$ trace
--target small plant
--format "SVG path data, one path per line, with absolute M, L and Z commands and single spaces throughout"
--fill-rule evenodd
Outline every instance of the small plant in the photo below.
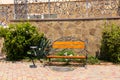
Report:
M 51 41 L 44 36 L 43 35 L 39 41 L 38 46 L 37 44 L 38 48 L 37 52 L 40 58 L 42 58 L 46 57 L 51 49 Z
M 87 63 L 90 64 L 100 64 L 100 63 L 99 59 L 93 56 L 89 55 L 88 58 Z
M 57 53 L 57 55 L 62 56 L 74 56 L 74 52 L 72 50 L 68 49 L 63 49 L 63 50 Z
M 56 54 L 59 56 L 74 56 L 74 54 L 73 50 L 69 49 L 64 49 Z M 66 64 L 70 64 L 69 63 L 71 59 L 59 59 L 59 61 L 66 62 Z

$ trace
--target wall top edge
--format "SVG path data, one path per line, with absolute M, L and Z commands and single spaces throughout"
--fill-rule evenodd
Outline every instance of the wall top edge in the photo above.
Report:
M 85 21 L 98 20 L 116 20 L 120 19 L 120 16 L 116 17 L 95 17 L 91 18 L 93 17 L 89 18 L 91 17 L 87 18 L 64 18 L 66 19 L 60 18 L 58 18 L 54 19 L 56 18 L 52 19 L 48 19 L 50 18 L 46 19 L 14 19 L 9 21 L 12 22 L 35 22 L 48 21 Z

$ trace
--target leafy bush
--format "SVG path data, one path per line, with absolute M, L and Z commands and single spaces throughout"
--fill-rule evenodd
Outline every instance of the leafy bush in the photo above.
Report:
M 27 51 L 31 50 L 30 49 L 30 46 L 33 45 L 37 45 L 41 39 L 44 35 L 43 34 L 39 34 L 35 26 L 33 26 L 29 23 L 20 23 L 16 24 L 12 24 L 7 28 L 2 28 L 1 26 L 0 31 L 0 37 L 3 37 L 5 42 L 4 43 L 4 47 L 6 54 L 7 59 L 12 60 L 17 60 L 22 59 L 27 56 Z
M 101 59 L 114 62 L 116 63 L 120 63 L 120 26 L 118 25 L 113 24 L 111 25 L 105 26 L 105 31 L 104 29 L 102 39 L 101 52 L 101 56 L 100 54 L 101 58 Z

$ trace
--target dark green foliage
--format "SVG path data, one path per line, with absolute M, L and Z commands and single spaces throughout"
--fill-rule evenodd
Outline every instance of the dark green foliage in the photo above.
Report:
M 38 46 L 38 51 L 37 52 L 40 57 L 43 58 L 47 56 L 49 51 L 51 50 L 51 43 L 49 39 L 48 39 L 44 36 L 43 35 L 39 41 Z
M 32 49 L 29 51 L 27 53 L 29 57 L 31 56 L 33 58 L 39 59 L 40 60 L 42 58 L 46 58 L 46 57 L 51 49 L 51 41 L 48 39 L 47 39 L 43 34 L 36 45 L 32 45 L 32 47 L 36 47 L 34 50 Z
M 105 31 L 104 29 L 102 39 L 101 52 L 101 59 L 114 62 L 116 63 L 120 63 L 120 26 L 118 25 L 112 24 L 114 25 L 111 25 L 105 26 Z
M 22 59 L 27 56 L 27 51 L 30 50 L 30 46 L 33 45 L 37 45 L 43 35 L 44 34 L 39 34 L 35 26 L 33 26 L 29 23 L 20 23 L 16 24 L 12 24 L 7 28 L 0 28 L 0 37 L 3 37 L 5 41 L 4 44 L 4 48 L 6 53 L 7 59 L 12 60 L 17 60 Z

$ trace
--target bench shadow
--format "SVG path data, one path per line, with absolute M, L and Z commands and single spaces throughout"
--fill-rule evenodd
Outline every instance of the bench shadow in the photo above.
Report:
M 83 63 L 75 62 L 68 62 L 70 63 L 64 62 L 58 62 L 52 61 L 54 62 L 48 62 L 44 65 L 49 66 L 53 66 L 66 67 L 83 67 Z
M 51 70 L 61 72 L 65 72 L 72 71 L 80 67 L 81 67 L 82 69 L 83 65 L 82 63 L 72 62 L 67 63 L 65 62 L 49 62 L 51 63 L 47 63 L 46 66 L 50 68 Z

